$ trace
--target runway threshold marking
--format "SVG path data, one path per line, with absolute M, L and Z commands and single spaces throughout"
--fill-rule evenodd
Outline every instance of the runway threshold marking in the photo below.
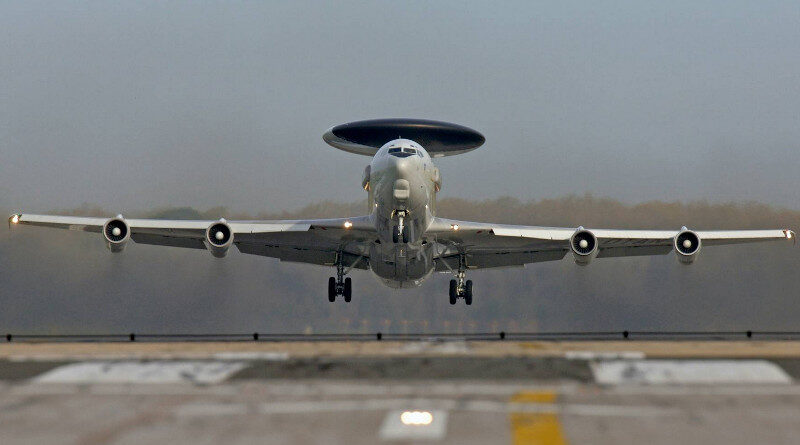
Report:
M 539 444 L 556 445 L 567 445 L 566 440 L 554 405 L 553 412 L 541 412 L 537 413 L 525 412 L 510 412 L 510 418 L 513 445 Z M 557 400 L 557 393 L 549 391 L 522 391 L 511 397 L 510 402 L 514 404 L 554 404 Z
M 783 369 L 774 363 L 764 360 L 611 360 L 591 363 L 591 369 L 597 383 L 610 385 L 629 384 L 648 384 L 652 385 L 665 384 L 790 384 L 792 379 Z
M 102 383 L 185 383 L 208 384 L 220 383 L 235 373 L 246 367 L 247 363 L 224 361 L 96 361 L 73 363 L 57 367 L 36 377 L 32 381 L 36 383 L 83 383 L 87 384 Z

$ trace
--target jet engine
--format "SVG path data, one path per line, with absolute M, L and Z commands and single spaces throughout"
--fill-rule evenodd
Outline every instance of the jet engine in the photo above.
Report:
M 130 227 L 121 215 L 118 215 L 117 217 L 109 219 L 103 226 L 102 231 L 108 249 L 112 252 L 121 252 L 130 238 Z
M 204 243 L 213 256 L 219 258 L 225 257 L 229 248 L 233 242 L 233 232 L 229 224 L 223 219 L 220 220 L 210 225 L 206 230 Z
M 695 261 L 701 247 L 701 238 L 694 232 L 689 230 L 685 227 L 682 227 L 681 231 L 674 237 L 674 247 L 679 261 L 683 264 L 690 264 Z
M 579 227 L 570 239 L 570 246 L 573 253 L 575 263 L 579 265 L 586 265 L 598 255 L 598 244 L 596 236 L 591 232 L 581 227 Z

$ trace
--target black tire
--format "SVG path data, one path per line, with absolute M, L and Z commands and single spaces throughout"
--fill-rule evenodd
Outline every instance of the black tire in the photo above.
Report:
M 468 306 L 472 304 L 473 290 L 473 284 L 472 280 L 467 280 L 466 282 L 464 299 L 465 297 L 465 302 Z
M 452 305 L 456 304 L 457 298 L 458 297 L 457 292 L 457 284 L 456 280 L 452 279 L 454 280 L 450 280 L 449 293 L 449 300 L 451 305 Z
M 344 293 L 343 291 L 345 303 L 346 301 L 348 304 L 351 300 L 352 294 L 352 281 L 350 277 L 346 277 L 344 283 Z
M 397 244 L 399 241 L 400 236 L 399 231 L 399 227 L 397 226 L 393 226 L 392 233 L 392 237 L 393 243 Z
M 408 243 L 409 241 L 409 237 L 408 233 L 409 229 L 407 225 L 403 228 L 402 237 L 403 243 Z
M 333 302 L 335 301 L 336 293 L 336 280 L 334 277 L 330 277 L 328 283 L 328 298 L 329 302 Z

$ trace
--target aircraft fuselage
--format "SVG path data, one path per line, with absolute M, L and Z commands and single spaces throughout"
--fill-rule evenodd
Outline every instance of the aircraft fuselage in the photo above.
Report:
M 426 240 L 424 235 L 435 214 L 435 200 L 439 185 L 439 174 L 428 153 L 416 142 L 405 139 L 398 139 L 385 144 L 374 156 L 369 166 L 368 189 L 379 241 L 372 245 L 370 253 L 370 266 L 373 272 L 389 286 L 396 288 L 417 286 L 432 273 L 434 266 L 435 240 Z

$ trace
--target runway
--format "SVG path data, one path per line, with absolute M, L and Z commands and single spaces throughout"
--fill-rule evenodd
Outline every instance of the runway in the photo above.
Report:
M 304 444 L 435 443 L 482 444 L 493 443 L 650 443 L 796 443 L 800 428 L 800 341 L 728 341 L 508 342 L 416 341 L 412 342 L 12 343 L 0 345 L 0 436 L 3 444 L 56 443 L 93 444 L 188 443 L 297 443 Z

